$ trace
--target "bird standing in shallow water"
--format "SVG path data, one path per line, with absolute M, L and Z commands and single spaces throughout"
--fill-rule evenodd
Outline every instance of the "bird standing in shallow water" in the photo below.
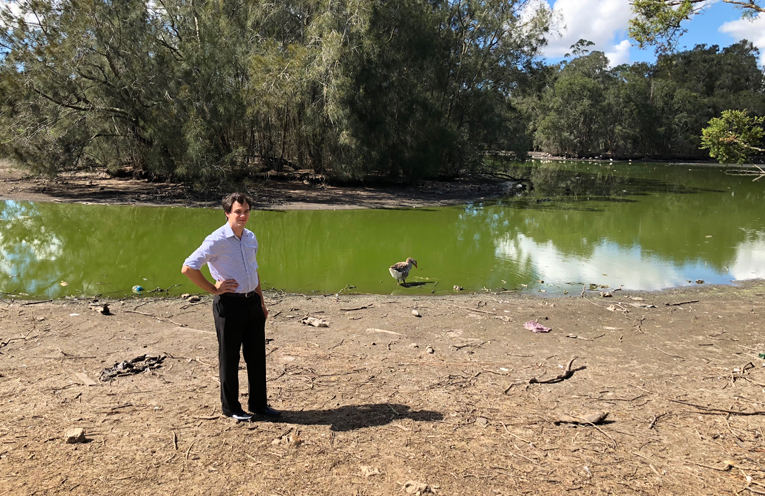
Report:
M 397 284 L 403 283 L 406 284 L 405 280 L 408 276 L 412 266 L 417 267 L 417 261 L 411 257 L 408 257 L 405 262 L 399 262 L 389 267 L 390 275 L 397 280 Z

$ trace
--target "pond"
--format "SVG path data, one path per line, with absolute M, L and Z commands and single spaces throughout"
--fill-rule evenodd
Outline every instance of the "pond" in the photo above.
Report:
M 765 181 L 753 182 L 751 177 L 729 175 L 721 167 L 636 163 L 537 162 L 512 165 L 506 174 L 521 179 L 525 188 L 509 187 L 507 199 L 451 207 L 390 210 L 254 211 L 247 226 L 255 232 L 261 245 L 258 258 L 264 288 L 309 294 L 331 294 L 339 291 L 384 294 L 452 294 L 456 285 L 467 291 L 523 291 L 550 295 L 579 294 L 584 284 L 634 290 L 651 290 L 699 283 L 716 284 L 765 276 Z M 0 292 L 38 298 L 101 295 L 115 297 L 129 295 L 136 284 L 145 288 L 144 294 L 165 295 L 151 290 L 170 288 L 170 294 L 199 291 L 180 274 L 182 262 L 225 218 L 221 210 L 162 207 L 137 207 L 0 201 Z M 407 287 L 397 286 L 387 267 L 410 256 L 418 260 L 419 269 L 412 269 Z

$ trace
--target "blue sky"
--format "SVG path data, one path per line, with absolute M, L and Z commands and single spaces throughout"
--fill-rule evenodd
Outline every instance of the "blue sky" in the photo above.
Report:
M 548 62 L 559 62 L 570 46 L 581 38 L 595 42 L 593 49 L 604 51 L 613 65 L 643 61 L 653 62 L 657 58 L 651 48 L 642 50 L 633 45 L 627 37 L 627 23 L 631 14 L 629 0 L 537 0 L 552 8 L 558 22 L 562 36 L 552 38 L 544 54 Z M 711 0 L 703 12 L 682 25 L 689 31 L 680 38 L 679 50 L 689 49 L 698 44 L 718 45 L 722 48 L 730 45 L 742 39 L 747 39 L 760 49 L 759 66 L 765 66 L 765 16 L 761 15 L 753 22 L 741 19 L 742 10 L 718 0 Z

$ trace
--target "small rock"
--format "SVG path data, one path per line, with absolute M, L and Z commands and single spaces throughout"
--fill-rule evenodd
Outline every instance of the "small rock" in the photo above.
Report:
M 413 316 L 420 318 L 421 316 L 421 314 L 415 309 L 414 308 L 411 312 Z
M 408 346 L 411 348 L 419 348 L 419 345 L 416 343 L 412 343 Z
M 706 282 L 704 281 L 705 280 L 699 279 L 695 281 L 697 285 L 698 284 L 703 284 Z
M 433 493 L 433 491 L 430 486 L 424 483 L 409 480 L 403 486 L 405 491 L 409 494 L 420 495 L 424 494 Z
M 84 428 L 73 428 L 68 430 L 65 434 L 65 443 L 68 444 L 82 443 L 86 442 L 85 433 Z
M 381 474 L 380 470 L 377 468 L 370 466 L 361 465 L 360 468 L 362 476 L 369 477 Z
M 612 293 L 608 292 L 600 292 L 600 296 L 605 298 L 608 297 L 612 297 Z
M 191 303 L 199 302 L 201 299 L 201 297 L 197 295 L 191 295 L 187 297 L 186 300 Z
M 181 297 L 179 298 L 184 299 L 188 299 L 191 295 L 189 293 L 185 293 L 179 296 Z
M 476 424 L 482 427 L 484 427 L 488 426 L 488 419 L 487 419 L 483 417 L 477 417 L 475 421 Z
M 456 291 L 462 291 L 464 289 L 463 287 L 458 285 L 454 285 L 453 288 Z
M 432 347 L 428 346 L 426 349 L 426 352 L 429 354 L 433 354 L 435 351 Z
M 329 324 L 325 320 L 309 316 L 302 319 L 299 321 L 305 325 L 309 325 L 315 327 L 329 327 Z

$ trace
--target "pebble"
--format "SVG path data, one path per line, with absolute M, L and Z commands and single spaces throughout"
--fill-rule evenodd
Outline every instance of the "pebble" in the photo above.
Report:
M 84 428 L 73 428 L 68 430 L 65 434 L 65 443 L 68 444 L 82 443 L 86 441 Z

